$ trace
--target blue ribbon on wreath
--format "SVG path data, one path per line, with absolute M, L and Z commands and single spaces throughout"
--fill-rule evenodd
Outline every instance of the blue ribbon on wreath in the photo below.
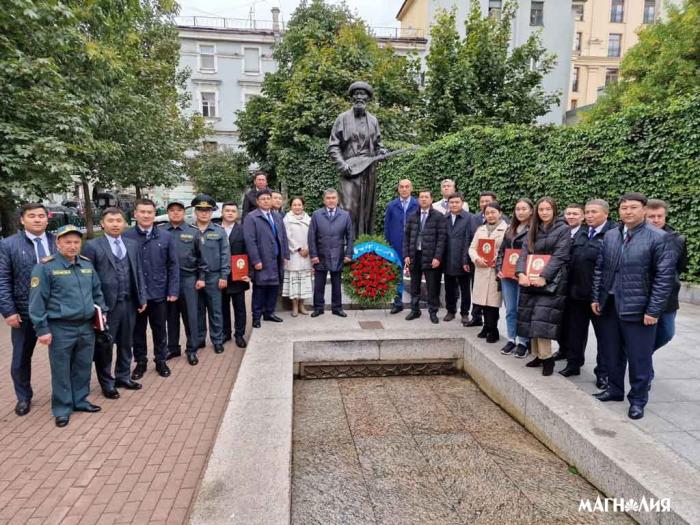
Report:
M 374 253 L 402 269 L 403 265 L 396 251 L 392 248 L 383 244 L 373 241 L 356 244 L 353 248 L 352 260 L 355 260 L 364 255 L 370 253 Z

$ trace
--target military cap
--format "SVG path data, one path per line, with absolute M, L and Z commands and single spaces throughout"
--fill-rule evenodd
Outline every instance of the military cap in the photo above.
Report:
M 169 210 L 172 206 L 177 205 L 182 207 L 183 209 L 186 208 L 185 204 L 183 201 L 179 200 L 172 200 L 174 201 L 170 201 L 167 205 L 166 210 Z
M 215 200 L 209 195 L 202 194 L 197 196 L 191 201 L 191 205 L 196 208 L 214 210 L 218 209 Z
M 366 82 L 362 81 L 357 81 L 352 83 L 348 89 L 348 96 L 352 96 L 353 92 L 359 89 L 365 90 L 369 94 L 370 98 L 373 98 L 374 94 L 373 88 Z
M 82 238 L 83 234 L 80 229 L 73 225 L 69 224 L 70 225 L 65 225 L 61 227 L 56 231 L 55 236 L 57 238 L 70 233 L 74 233 L 78 235 Z

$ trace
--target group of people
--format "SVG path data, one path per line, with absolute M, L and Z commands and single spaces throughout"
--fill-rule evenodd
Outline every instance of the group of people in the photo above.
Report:
M 455 191 L 455 182 L 447 178 L 441 185 L 442 199 L 434 203 L 431 191 L 422 188 L 414 199 L 410 180 L 399 181 L 397 198 L 388 204 L 385 222 L 385 235 L 407 266 L 411 277 L 411 309 L 406 318 L 411 321 L 421 316 L 420 305 L 422 281 L 424 277 L 430 321 L 438 323 L 441 285 L 444 280 L 445 322 L 455 319 L 458 301 L 462 325 L 483 327 L 477 336 L 493 344 L 500 339 L 498 323 L 501 304 L 505 307 L 507 341 L 500 353 L 521 358 L 534 356 L 525 366 L 541 369 L 544 376 L 552 375 L 557 360 L 566 360 L 566 366 L 558 372 L 565 377 L 580 375 L 591 322 L 597 338 L 596 373 L 597 398 L 601 401 L 623 401 L 626 367 L 630 367 L 629 418 L 636 419 L 643 417 L 653 376 L 652 354 L 671 340 L 675 331 L 675 316 L 679 307 L 680 275 L 686 271 L 688 259 L 685 239 L 666 223 L 668 206 L 663 200 L 651 199 L 640 193 L 625 193 L 618 201 L 619 223 L 611 221 L 608 201 L 593 198 L 585 204 L 568 204 L 561 215 L 554 199 L 544 196 L 535 203 L 526 198 L 518 199 L 509 218 L 491 191 L 480 193 L 478 213 L 470 213 L 461 193 Z M 396 297 L 390 313 L 398 313 L 404 308 L 400 295 Z M 553 353 L 553 341 L 558 342 L 558 351 Z
M 183 355 L 180 343 L 181 320 L 186 334 L 185 354 L 189 364 L 195 366 L 208 334 L 215 353 L 221 354 L 228 339 L 244 349 L 247 315 L 245 292 L 252 286 L 252 327 L 260 329 L 262 321 L 284 322 L 275 312 L 279 294 L 292 300 L 292 315 L 321 316 L 325 311 L 325 287 L 330 272 L 332 314 L 345 318 L 341 293 L 342 267 L 351 261 L 355 234 L 350 214 L 339 206 L 337 190 L 324 191 L 323 207 L 308 215 L 302 197 L 291 198 L 289 212 L 282 211 L 282 195 L 267 188 L 266 174 L 257 172 L 252 189 L 244 196 L 242 218 L 236 202 L 223 202 L 220 226 L 211 220 L 218 203 L 207 194 L 193 199 L 194 223 L 185 222 L 186 203 L 174 200 L 167 205 L 168 223 L 155 226 L 156 206 L 149 198 L 135 202 L 135 225 L 129 228 L 120 208 L 103 209 L 100 220 L 103 235 L 83 243 L 81 230 L 67 225 L 53 234 L 47 232 L 48 212 L 41 203 L 24 204 L 19 217 L 24 229 L 0 242 L 0 312 L 11 329 L 13 350 L 11 370 L 17 401 L 15 412 L 21 417 L 32 409 L 31 358 L 37 342 L 48 345 L 52 384 L 52 410 L 57 427 L 67 426 L 72 411 L 98 412 L 101 408 L 88 400 L 92 362 L 104 398 L 119 399 L 119 389 L 139 390 L 148 367 L 147 326 L 151 326 L 155 371 L 163 378 L 171 375 L 167 360 Z M 383 232 L 410 274 L 410 321 L 420 317 L 421 290 L 424 277 L 430 321 L 439 324 L 440 292 L 444 281 L 446 322 L 454 321 L 458 308 L 463 326 L 482 328 L 478 336 L 493 344 L 500 339 L 498 324 L 501 303 L 505 306 L 507 341 L 500 353 L 521 358 L 533 356 L 527 367 L 541 367 L 543 376 L 552 375 L 556 359 L 567 359 L 562 376 L 578 375 L 583 365 L 589 325 L 592 321 L 598 342 L 596 374 L 600 401 L 622 401 L 626 366 L 630 368 L 630 418 L 642 417 L 653 375 L 652 353 L 673 338 L 681 275 L 687 263 L 685 240 L 666 223 L 667 205 L 634 192 L 621 196 L 619 204 L 620 225 L 609 220 L 609 203 L 596 198 L 583 205 L 569 204 L 561 216 L 553 198 L 519 199 L 509 219 L 492 192 L 481 192 L 478 212 L 472 213 L 451 179 L 441 182 L 441 199 L 434 202 L 431 190 L 421 189 L 416 200 L 410 180 L 399 181 L 397 198 L 387 205 Z M 546 263 L 535 275 L 528 266 L 528 255 L 546 256 Z M 401 285 L 390 311 L 395 315 L 404 309 Z M 505 255 L 518 254 L 512 273 L 507 273 Z M 232 260 L 245 259 L 246 272 L 232 271 Z M 558 341 L 559 352 L 553 355 L 552 341 Z M 488 255 L 483 251 L 485 243 L 495 252 Z M 311 299 L 312 311 L 304 306 Z

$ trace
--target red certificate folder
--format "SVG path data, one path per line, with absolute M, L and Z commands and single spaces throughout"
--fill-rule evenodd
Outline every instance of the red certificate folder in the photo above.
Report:
M 93 321 L 93 326 L 95 330 L 101 332 L 106 330 L 103 312 L 100 306 L 94 304 L 95 310 Z
M 552 255 L 540 255 L 534 254 L 532 255 L 528 255 L 526 263 L 526 274 L 528 278 L 535 278 L 540 276 L 546 265 L 549 261 Z
M 479 239 L 477 245 L 477 254 L 488 263 L 489 266 L 494 266 L 496 258 L 496 243 L 495 239 Z
M 244 277 L 248 276 L 249 270 L 248 256 L 244 254 L 239 255 L 232 255 L 231 257 L 232 281 L 242 281 Z
M 513 279 L 517 278 L 515 274 L 517 262 L 519 258 L 520 254 L 520 250 L 511 248 L 504 251 L 502 266 L 501 270 L 505 278 Z

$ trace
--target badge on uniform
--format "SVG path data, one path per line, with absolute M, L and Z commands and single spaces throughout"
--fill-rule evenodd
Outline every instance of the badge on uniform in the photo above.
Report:
M 40 282 L 40 281 L 39 277 L 35 277 L 32 277 L 30 283 L 31 288 L 35 288 L 39 286 Z

